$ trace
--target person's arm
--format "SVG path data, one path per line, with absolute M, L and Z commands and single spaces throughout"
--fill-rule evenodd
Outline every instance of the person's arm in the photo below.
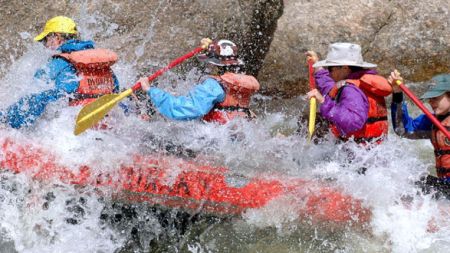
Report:
M 2 125 L 6 125 L 7 123 L 7 121 L 6 112 L 0 111 L 0 124 Z
M 425 139 L 430 138 L 432 126 L 432 122 L 423 114 L 414 119 L 409 116 L 408 109 L 406 104 L 403 100 L 403 93 L 394 93 L 391 106 L 391 113 L 393 128 L 395 133 L 400 136 L 410 139 Z
M 22 98 L 20 100 L 9 107 L 8 108 L 5 114 L 5 120 L 8 125 L 14 128 L 20 128 L 24 126 L 28 126 L 33 124 L 43 113 L 45 109 L 48 104 L 57 100 L 65 94 L 57 89 L 51 89 L 35 94 L 30 95 Z
M 114 84 L 113 93 L 119 93 L 120 89 L 120 87 L 119 82 L 117 77 L 113 72 L 112 75 L 113 73 Z
M 344 87 L 343 86 L 340 97 L 339 102 L 337 102 L 328 96 L 324 96 L 324 101 L 320 108 L 320 112 L 323 117 L 333 123 L 340 131 L 342 135 L 348 135 L 346 134 L 362 129 L 368 118 L 369 106 L 367 98 L 363 92 L 358 88 L 352 85 L 348 85 Z
M 320 93 L 320 94 L 324 96 L 328 94 L 333 87 L 335 87 L 336 83 L 331 77 L 329 71 L 326 69 L 322 67 L 315 67 L 314 70 L 314 77 L 316 85 L 316 87 Z M 310 50 L 305 53 L 306 55 L 306 62 L 307 64 L 311 63 L 314 64 L 318 62 L 319 58 L 316 52 Z
M 48 84 L 54 82 L 55 88 L 64 90 L 68 93 L 72 93 L 76 91 L 79 85 L 79 78 L 76 73 L 76 69 L 69 62 L 62 58 L 53 58 L 46 66 L 45 68 L 37 70 L 33 78 L 46 82 Z
M 394 131 L 397 135 L 411 139 L 421 139 L 430 138 L 431 134 L 432 126 L 432 122 L 423 114 L 414 119 L 409 116 L 408 109 L 406 104 L 403 100 L 403 95 L 402 91 L 398 85 L 396 84 L 397 80 L 403 82 L 403 79 L 398 71 L 394 69 L 388 77 L 388 81 L 392 87 L 393 91 L 392 101 L 391 108 L 391 115 Z
M 186 96 L 174 96 L 167 92 L 159 88 L 151 87 L 148 91 L 148 96 L 158 112 L 169 119 L 178 120 L 189 120 L 200 119 L 212 109 L 216 103 L 222 102 L 225 98 L 225 93 L 222 87 L 218 81 L 212 78 L 209 78 L 200 84 L 195 86 Z
M 331 89 L 335 86 L 335 82 L 330 76 L 328 70 L 324 69 L 320 69 L 316 71 L 314 75 L 316 83 L 316 87 L 320 92 L 321 94 L 325 95 L 329 93 Z
M 48 77 L 55 82 L 55 88 L 47 90 L 34 94 L 29 95 L 22 98 L 17 102 L 7 108 L 6 112 L 4 112 L 4 122 L 14 128 L 19 128 L 31 125 L 44 113 L 45 109 L 49 104 L 58 100 L 58 99 L 76 91 L 79 85 L 79 81 L 74 68 L 68 63 L 60 59 L 56 59 L 49 64 L 50 70 Z

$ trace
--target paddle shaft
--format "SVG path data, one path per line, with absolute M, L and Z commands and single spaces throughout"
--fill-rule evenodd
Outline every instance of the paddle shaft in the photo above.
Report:
M 309 136 L 308 140 L 310 141 L 312 137 L 315 128 L 316 112 L 317 105 L 316 100 L 317 99 L 313 97 L 311 98 L 310 99 L 310 108 L 308 126 L 308 130 Z M 309 79 L 310 90 L 316 89 L 315 88 L 315 84 L 313 63 L 312 61 L 308 61 Z
M 315 88 L 315 84 L 314 71 L 313 62 L 311 61 L 308 62 L 309 74 L 309 80 L 310 90 L 316 89 Z
M 168 70 L 178 65 L 187 59 L 188 59 L 199 53 L 203 50 L 205 50 L 201 47 L 196 48 L 190 52 L 176 59 L 171 62 L 165 67 L 159 70 L 150 76 L 148 78 L 149 83 L 161 75 Z M 135 91 L 141 89 L 141 83 L 139 82 L 132 87 L 131 88 L 132 91 Z
M 419 107 L 432 122 L 437 128 L 443 132 L 446 137 L 450 139 L 450 134 L 447 130 L 437 119 L 423 104 L 404 84 L 401 81 L 397 80 L 397 84 L 404 93 Z
M 132 87 L 118 94 L 107 94 L 101 97 L 89 104 L 83 107 L 77 117 L 75 127 L 74 134 L 77 135 L 92 127 L 100 121 L 119 101 L 130 95 L 135 91 L 141 88 L 141 83 L 139 82 Z M 198 47 L 190 52 L 176 59 L 171 62 L 165 67 L 159 70 L 152 75 L 148 77 L 148 81 L 152 81 L 156 78 L 161 75 L 168 70 L 181 63 L 187 59 L 199 53 L 203 50 L 203 47 Z

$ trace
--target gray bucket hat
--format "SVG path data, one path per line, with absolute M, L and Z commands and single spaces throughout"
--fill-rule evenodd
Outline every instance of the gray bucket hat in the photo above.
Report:
M 334 43 L 329 46 L 327 56 L 325 60 L 316 62 L 312 67 L 319 67 L 342 66 L 355 66 L 365 68 L 374 68 L 378 66 L 372 63 L 364 62 L 361 52 L 361 48 L 359 45 L 350 43 Z
M 440 96 L 447 92 L 450 92 L 450 74 L 441 74 L 433 77 L 431 81 L 432 85 L 429 89 L 421 98 L 422 99 L 428 99 Z

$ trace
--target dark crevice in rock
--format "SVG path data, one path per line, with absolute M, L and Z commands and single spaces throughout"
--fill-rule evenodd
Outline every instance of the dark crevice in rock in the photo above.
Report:
M 266 55 L 270 47 L 277 26 L 277 22 L 283 12 L 284 4 L 282 0 L 262 0 L 256 2 L 257 7 L 254 9 L 249 30 L 245 37 L 242 49 L 242 56 L 246 63 L 246 70 L 248 74 L 257 75 L 264 61 Z
M 386 26 L 390 25 L 392 23 L 392 19 L 394 16 L 394 11 L 391 11 L 384 21 L 383 21 L 375 31 L 370 41 L 369 46 L 363 48 L 362 50 L 362 54 L 364 55 L 368 52 L 372 50 L 373 50 L 373 48 L 372 46 L 374 42 L 378 36 Z

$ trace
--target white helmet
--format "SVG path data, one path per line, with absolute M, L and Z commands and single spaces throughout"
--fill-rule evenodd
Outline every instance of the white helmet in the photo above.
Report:
M 238 57 L 238 48 L 236 44 L 229 40 L 222 39 L 216 42 L 211 43 L 208 48 L 206 53 L 198 55 L 198 59 L 203 62 L 207 62 L 217 66 L 243 65 L 245 63 L 240 59 Z

